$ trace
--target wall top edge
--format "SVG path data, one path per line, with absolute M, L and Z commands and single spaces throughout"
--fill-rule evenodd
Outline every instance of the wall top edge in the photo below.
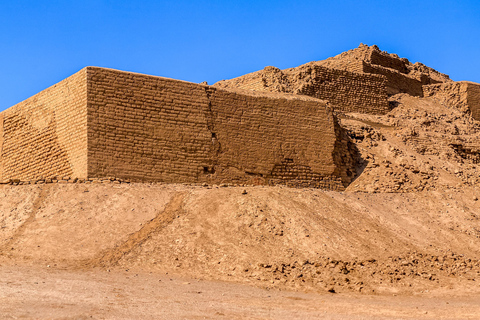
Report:
M 317 103 L 321 106 L 325 107 L 327 105 L 327 101 L 303 95 L 292 94 L 286 93 L 274 93 L 262 91 L 245 90 L 243 89 L 220 88 L 213 85 L 208 85 L 202 84 L 160 76 L 151 75 L 140 73 L 120 70 L 111 68 L 107 68 L 92 66 L 88 66 L 84 68 L 87 72 L 94 71 L 109 71 L 122 74 L 140 76 L 148 78 L 153 78 L 160 79 L 173 82 L 181 83 L 198 86 L 207 89 L 211 89 L 212 91 L 227 92 L 249 96 L 253 97 L 262 98 L 260 97 L 275 99 L 295 100 L 304 101 L 309 101 Z
M 0 112 L 0 114 L 4 114 L 13 110 L 18 106 L 26 103 L 30 100 L 34 99 L 46 91 L 50 90 L 63 83 L 64 82 L 68 81 L 75 77 L 80 75 L 84 72 L 86 76 L 86 71 L 87 71 L 88 67 L 84 67 L 78 71 L 73 74 L 50 86 L 27 98 L 4 110 Z

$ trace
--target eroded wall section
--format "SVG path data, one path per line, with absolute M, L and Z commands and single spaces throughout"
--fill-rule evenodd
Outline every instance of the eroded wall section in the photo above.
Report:
M 88 148 L 89 152 L 88 175 L 92 177 L 114 177 L 139 181 L 234 183 L 281 184 L 342 189 L 352 177 L 350 172 L 353 160 L 340 166 L 337 158 L 353 159 L 355 155 L 343 154 L 338 140 L 333 116 L 322 101 L 311 98 L 277 94 L 236 92 L 176 80 L 99 68 L 88 68 Z
M 256 94 L 249 92 L 232 92 L 217 89 L 210 95 L 213 120 L 212 131 L 217 148 L 214 158 L 216 162 L 215 170 L 220 172 L 219 178 L 226 180 L 242 180 L 249 178 L 268 184 L 284 184 L 294 186 L 308 186 L 335 189 L 342 188 L 342 181 L 347 185 L 352 177 L 347 175 L 344 167 L 338 170 L 339 165 L 336 161 L 335 154 L 343 151 L 336 148 L 337 139 L 333 114 L 327 110 L 322 102 L 310 98 L 299 99 L 292 95 Z M 350 154 L 345 154 L 345 158 L 351 158 Z
M 87 124 L 86 109 L 86 68 L 53 86 L 4 111 L 0 115 L 0 151 L 0 181 L 4 182 L 10 179 L 26 181 L 59 177 L 86 178 L 87 151 L 86 128 Z
M 432 97 L 448 106 L 462 110 L 464 112 L 470 112 L 473 118 L 480 121 L 480 84 L 471 82 L 461 81 L 463 82 L 452 82 L 437 84 L 423 86 L 423 90 L 425 97 Z
M 327 68 L 320 66 L 312 66 L 298 71 L 309 75 L 303 82 L 303 84 L 298 88 L 296 93 L 327 100 L 333 105 L 336 110 L 344 112 L 354 112 L 380 114 L 386 114 L 389 110 L 386 88 L 385 84 L 386 80 L 384 76 L 362 74 L 341 70 Z
M 282 92 L 305 95 L 328 101 L 336 111 L 345 112 L 355 112 L 379 114 L 383 114 L 389 111 L 389 107 L 387 98 L 386 77 L 378 75 L 363 74 L 342 70 L 328 68 L 311 63 L 299 67 L 283 70 L 273 67 L 267 67 L 263 70 L 230 80 L 225 80 L 215 83 L 215 87 L 232 89 L 236 88 L 260 91 L 275 92 Z
M 480 121 L 480 84 L 476 83 L 466 82 L 467 88 L 467 102 L 468 106 L 473 118 Z

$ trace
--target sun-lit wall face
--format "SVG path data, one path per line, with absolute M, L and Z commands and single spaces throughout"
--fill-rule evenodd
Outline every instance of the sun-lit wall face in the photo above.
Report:
M 378 114 L 383 114 L 389 111 L 386 83 L 387 79 L 382 75 L 360 73 L 324 67 L 319 65 L 307 64 L 296 68 L 283 70 L 273 67 L 267 67 L 263 70 L 232 79 L 218 82 L 214 85 L 221 88 L 236 88 L 259 91 L 274 92 L 281 92 L 305 95 L 328 101 L 336 111 L 345 112 L 354 112 Z
M 49 88 L 2 112 L 0 118 L 0 143 L 1 147 L 0 160 L 0 181 L 5 182 L 10 179 L 25 181 L 29 181 L 57 177 L 61 179 L 68 177 L 86 178 L 87 152 L 87 139 L 86 130 L 87 126 L 86 107 L 87 103 L 86 82 L 86 68 Z
M 341 190 L 351 181 L 356 163 L 356 152 L 348 146 L 348 140 L 325 102 L 311 97 L 275 93 L 228 90 L 176 80 L 94 67 L 87 67 L 81 71 L 0 114 L 0 182 L 29 182 L 84 179 L 119 179 L 143 182 L 190 183 L 219 183 L 275 185 L 280 184 L 298 187 L 314 187 Z
M 479 121 L 480 121 L 480 84 L 472 83 L 468 83 L 467 86 L 467 102 L 468 106 L 473 118 Z
M 117 177 L 134 181 L 237 183 L 270 184 L 282 184 L 340 189 L 344 187 L 347 168 L 338 169 L 337 158 L 354 158 L 349 154 L 335 155 L 348 149 L 339 147 L 333 114 L 321 100 L 291 95 L 229 91 L 202 85 L 169 79 L 99 68 L 88 68 L 88 175 L 92 177 Z

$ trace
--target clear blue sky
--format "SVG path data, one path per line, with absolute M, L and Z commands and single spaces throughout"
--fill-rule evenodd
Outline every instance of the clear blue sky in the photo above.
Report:
M 211 84 L 222 79 L 227 79 L 258 70 L 268 65 L 284 68 L 293 67 L 314 60 L 321 60 L 356 47 L 362 42 L 369 45 L 376 44 L 383 50 L 408 58 L 412 62 L 419 61 L 451 76 L 454 81 L 465 80 L 480 82 L 480 0 L 440 0 L 353 1 L 347 0 L 325 1 L 252 1 L 234 0 L 213 1 L 93 0 L 60 1 L 52 0 L 5 0 L 0 2 L 0 110 L 4 110 L 87 66 L 99 66 L 162 76 L 196 82 L 207 81 Z

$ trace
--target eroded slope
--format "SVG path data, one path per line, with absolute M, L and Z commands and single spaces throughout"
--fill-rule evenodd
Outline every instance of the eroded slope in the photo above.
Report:
M 472 199 L 480 194 L 472 188 L 446 192 L 433 191 L 414 194 L 377 194 L 329 192 L 313 189 L 294 189 L 278 187 L 198 187 L 181 185 L 103 184 L 53 184 L 40 186 L 4 186 L 1 190 L 3 208 L 11 208 L 20 198 L 25 205 L 14 213 L 2 211 L 0 218 L 1 254 L 3 263 L 30 263 L 73 268 L 118 268 L 170 272 L 201 278 L 245 282 L 260 286 L 321 291 L 327 290 L 373 292 L 412 292 L 449 289 L 476 290 L 480 255 L 477 243 L 480 233 L 479 203 Z

